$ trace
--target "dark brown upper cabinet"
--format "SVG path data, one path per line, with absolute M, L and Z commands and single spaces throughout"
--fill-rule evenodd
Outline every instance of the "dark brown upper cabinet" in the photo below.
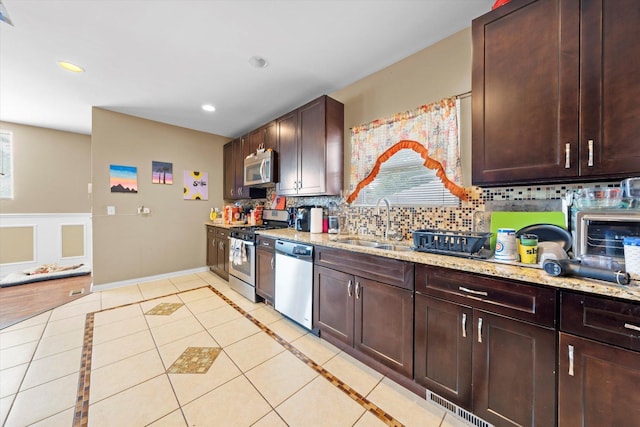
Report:
M 474 185 L 488 186 L 621 178 L 640 174 L 640 121 L 634 118 L 640 116 L 640 88 L 637 77 L 640 73 L 640 3 L 635 0 L 512 0 L 511 2 L 474 20 L 472 24 L 473 49 L 472 86 L 472 179 Z
M 343 185 L 344 115 L 344 108 L 343 104 L 327 96 L 322 96 L 277 119 L 276 126 L 279 153 L 279 181 L 276 187 L 277 194 L 288 196 L 339 195 Z

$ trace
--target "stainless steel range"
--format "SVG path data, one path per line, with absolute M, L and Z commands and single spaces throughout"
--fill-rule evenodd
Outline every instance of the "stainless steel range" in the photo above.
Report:
M 262 299 L 255 293 L 256 275 L 256 249 L 255 245 L 257 232 L 261 230 L 284 228 L 288 227 L 289 213 L 285 210 L 277 210 L 265 209 L 263 212 L 263 225 L 232 227 L 230 231 L 229 260 L 229 286 L 234 290 L 253 302 L 257 302 Z

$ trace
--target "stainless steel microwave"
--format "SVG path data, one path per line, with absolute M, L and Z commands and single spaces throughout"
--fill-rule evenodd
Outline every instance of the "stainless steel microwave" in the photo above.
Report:
M 275 178 L 275 152 L 271 150 L 266 150 L 266 151 L 255 153 L 245 158 L 244 163 L 244 186 L 261 187 L 265 187 L 274 185 L 276 181 Z
M 597 261 L 602 262 L 618 263 L 620 267 L 624 265 L 624 256 L 623 237 L 628 236 L 640 236 L 640 210 L 630 209 L 595 209 L 591 210 L 576 210 L 572 219 L 573 247 L 574 257 L 589 261 L 593 263 Z

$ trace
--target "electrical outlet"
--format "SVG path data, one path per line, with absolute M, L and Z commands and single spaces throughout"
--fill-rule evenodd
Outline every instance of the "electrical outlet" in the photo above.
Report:
M 107 215 L 115 215 L 115 206 L 107 206 Z

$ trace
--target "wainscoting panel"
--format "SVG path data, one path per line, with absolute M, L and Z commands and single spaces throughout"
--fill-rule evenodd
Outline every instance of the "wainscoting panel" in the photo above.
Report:
M 90 266 L 92 261 L 92 252 L 91 213 L 77 213 L 53 214 L 0 214 L 0 279 L 13 272 L 31 269 L 44 264 L 51 264 L 55 263 L 61 266 L 80 264 Z

